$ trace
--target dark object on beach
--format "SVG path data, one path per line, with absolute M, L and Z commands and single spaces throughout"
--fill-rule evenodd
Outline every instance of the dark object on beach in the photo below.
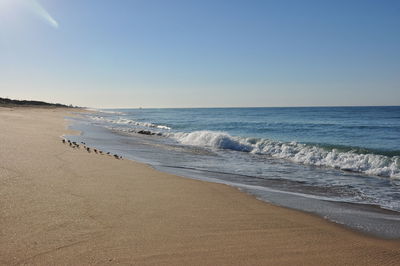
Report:
M 72 143 L 70 142 L 72 141 L 68 140 L 67 139 L 68 143 Z
M 138 134 L 151 135 L 155 135 L 155 133 L 150 132 L 152 131 L 145 130 L 141 130 L 137 132 Z
M 62 143 L 65 144 L 66 143 L 65 139 L 62 139 Z
M 86 147 L 87 152 L 91 153 L 90 152 L 90 148 L 88 147 Z
M 81 142 L 81 144 L 86 145 L 86 143 L 85 142 Z
M 99 152 L 102 156 L 103 155 L 103 151 L 99 150 Z
M 120 159 L 118 155 L 116 154 L 112 155 L 115 157 L 113 158 Z
M 93 149 L 95 153 L 98 153 L 97 149 Z
M 76 147 L 79 148 L 80 148 L 79 144 L 76 144 Z

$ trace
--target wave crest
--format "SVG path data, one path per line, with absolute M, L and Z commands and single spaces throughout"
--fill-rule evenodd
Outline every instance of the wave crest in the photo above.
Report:
M 177 140 L 181 143 L 187 145 L 202 146 L 221 149 L 229 149 L 233 150 L 251 152 L 253 148 L 251 145 L 241 142 L 240 138 L 233 137 L 228 134 L 223 132 L 203 131 L 197 131 L 189 133 L 172 133 L 167 136 L 172 137 Z
M 162 129 L 166 130 L 170 130 L 171 128 L 167 126 L 163 125 L 159 125 L 147 122 L 141 122 L 128 119 L 121 117 L 119 117 L 115 119 L 111 119 L 101 116 L 91 116 L 90 118 L 93 120 L 97 121 L 110 123 L 114 124 L 125 125 L 131 125 L 143 127 L 154 128 Z
M 391 157 L 375 154 L 359 154 L 351 151 L 345 152 L 341 152 L 336 149 L 327 150 L 320 147 L 292 142 L 283 142 L 266 139 L 246 138 L 232 136 L 224 132 L 204 131 L 197 131 L 189 133 L 169 133 L 163 135 L 173 138 L 182 144 L 187 145 L 200 146 L 218 149 L 227 149 L 266 155 L 276 158 L 289 160 L 298 163 L 309 165 L 327 167 L 349 171 L 364 173 L 370 175 L 382 176 L 400 179 L 400 156 L 395 156 Z

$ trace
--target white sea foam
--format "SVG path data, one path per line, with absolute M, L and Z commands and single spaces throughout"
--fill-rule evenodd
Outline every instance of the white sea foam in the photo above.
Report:
M 224 132 L 202 131 L 196 131 L 189 133 L 168 133 L 163 135 L 173 138 L 182 144 L 207 147 L 217 149 L 228 149 L 258 154 L 262 154 L 277 158 L 289 160 L 298 163 L 309 165 L 328 167 L 344 170 L 363 173 L 370 175 L 382 176 L 400 179 L 400 156 L 391 157 L 375 154 L 360 154 L 353 152 L 341 152 L 335 149 L 327 150 L 319 147 L 292 142 L 282 142 L 266 139 L 244 138 L 232 136 Z
M 90 118 L 93 120 L 97 121 L 110 123 L 114 124 L 125 125 L 130 125 L 142 127 L 155 128 L 166 130 L 170 130 L 171 128 L 167 126 L 163 125 L 151 124 L 153 123 L 135 121 L 130 119 L 122 118 L 124 117 L 119 117 L 115 119 L 112 119 L 101 116 L 91 116 Z
M 197 131 L 190 133 L 175 133 L 167 134 L 177 140 L 181 143 L 187 145 L 202 146 L 221 149 L 228 149 L 242 151 L 251 152 L 253 148 L 249 144 L 242 142 L 240 138 L 230 136 L 226 133 L 222 132 L 204 131 Z

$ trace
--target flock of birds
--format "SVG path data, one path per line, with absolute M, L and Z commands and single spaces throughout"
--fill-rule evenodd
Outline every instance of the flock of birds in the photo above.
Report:
M 79 145 L 78 143 L 74 141 L 70 141 L 69 139 L 64 139 L 63 137 L 62 142 L 63 144 L 67 144 L 67 142 L 69 146 L 73 148 L 78 148 L 78 150 L 81 146 L 89 153 L 93 152 L 92 151 L 97 154 L 113 156 L 116 159 L 122 159 L 122 156 L 120 156 L 116 154 L 110 154 L 110 152 L 104 152 L 98 149 L 87 146 L 85 142 L 81 142 Z

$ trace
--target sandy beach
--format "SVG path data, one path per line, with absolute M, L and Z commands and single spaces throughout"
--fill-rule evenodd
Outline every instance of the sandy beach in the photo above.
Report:
M 398 265 L 400 258 L 400 241 L 379 239 L 357 233 L 312 215 L 271 205 L 256 199 L 229 186 L 193 180 L 159 172 L 146 165 L 127 160 L 118 160 L 110 156 L 97 154 L 63 144 L 60 135 L 77 133 L 67 129 L 68 122 L 64 118 L 70 114 L 71 109 L 0 108 L 0 265 L 77 265 L 100 264 L 151 265 Z

